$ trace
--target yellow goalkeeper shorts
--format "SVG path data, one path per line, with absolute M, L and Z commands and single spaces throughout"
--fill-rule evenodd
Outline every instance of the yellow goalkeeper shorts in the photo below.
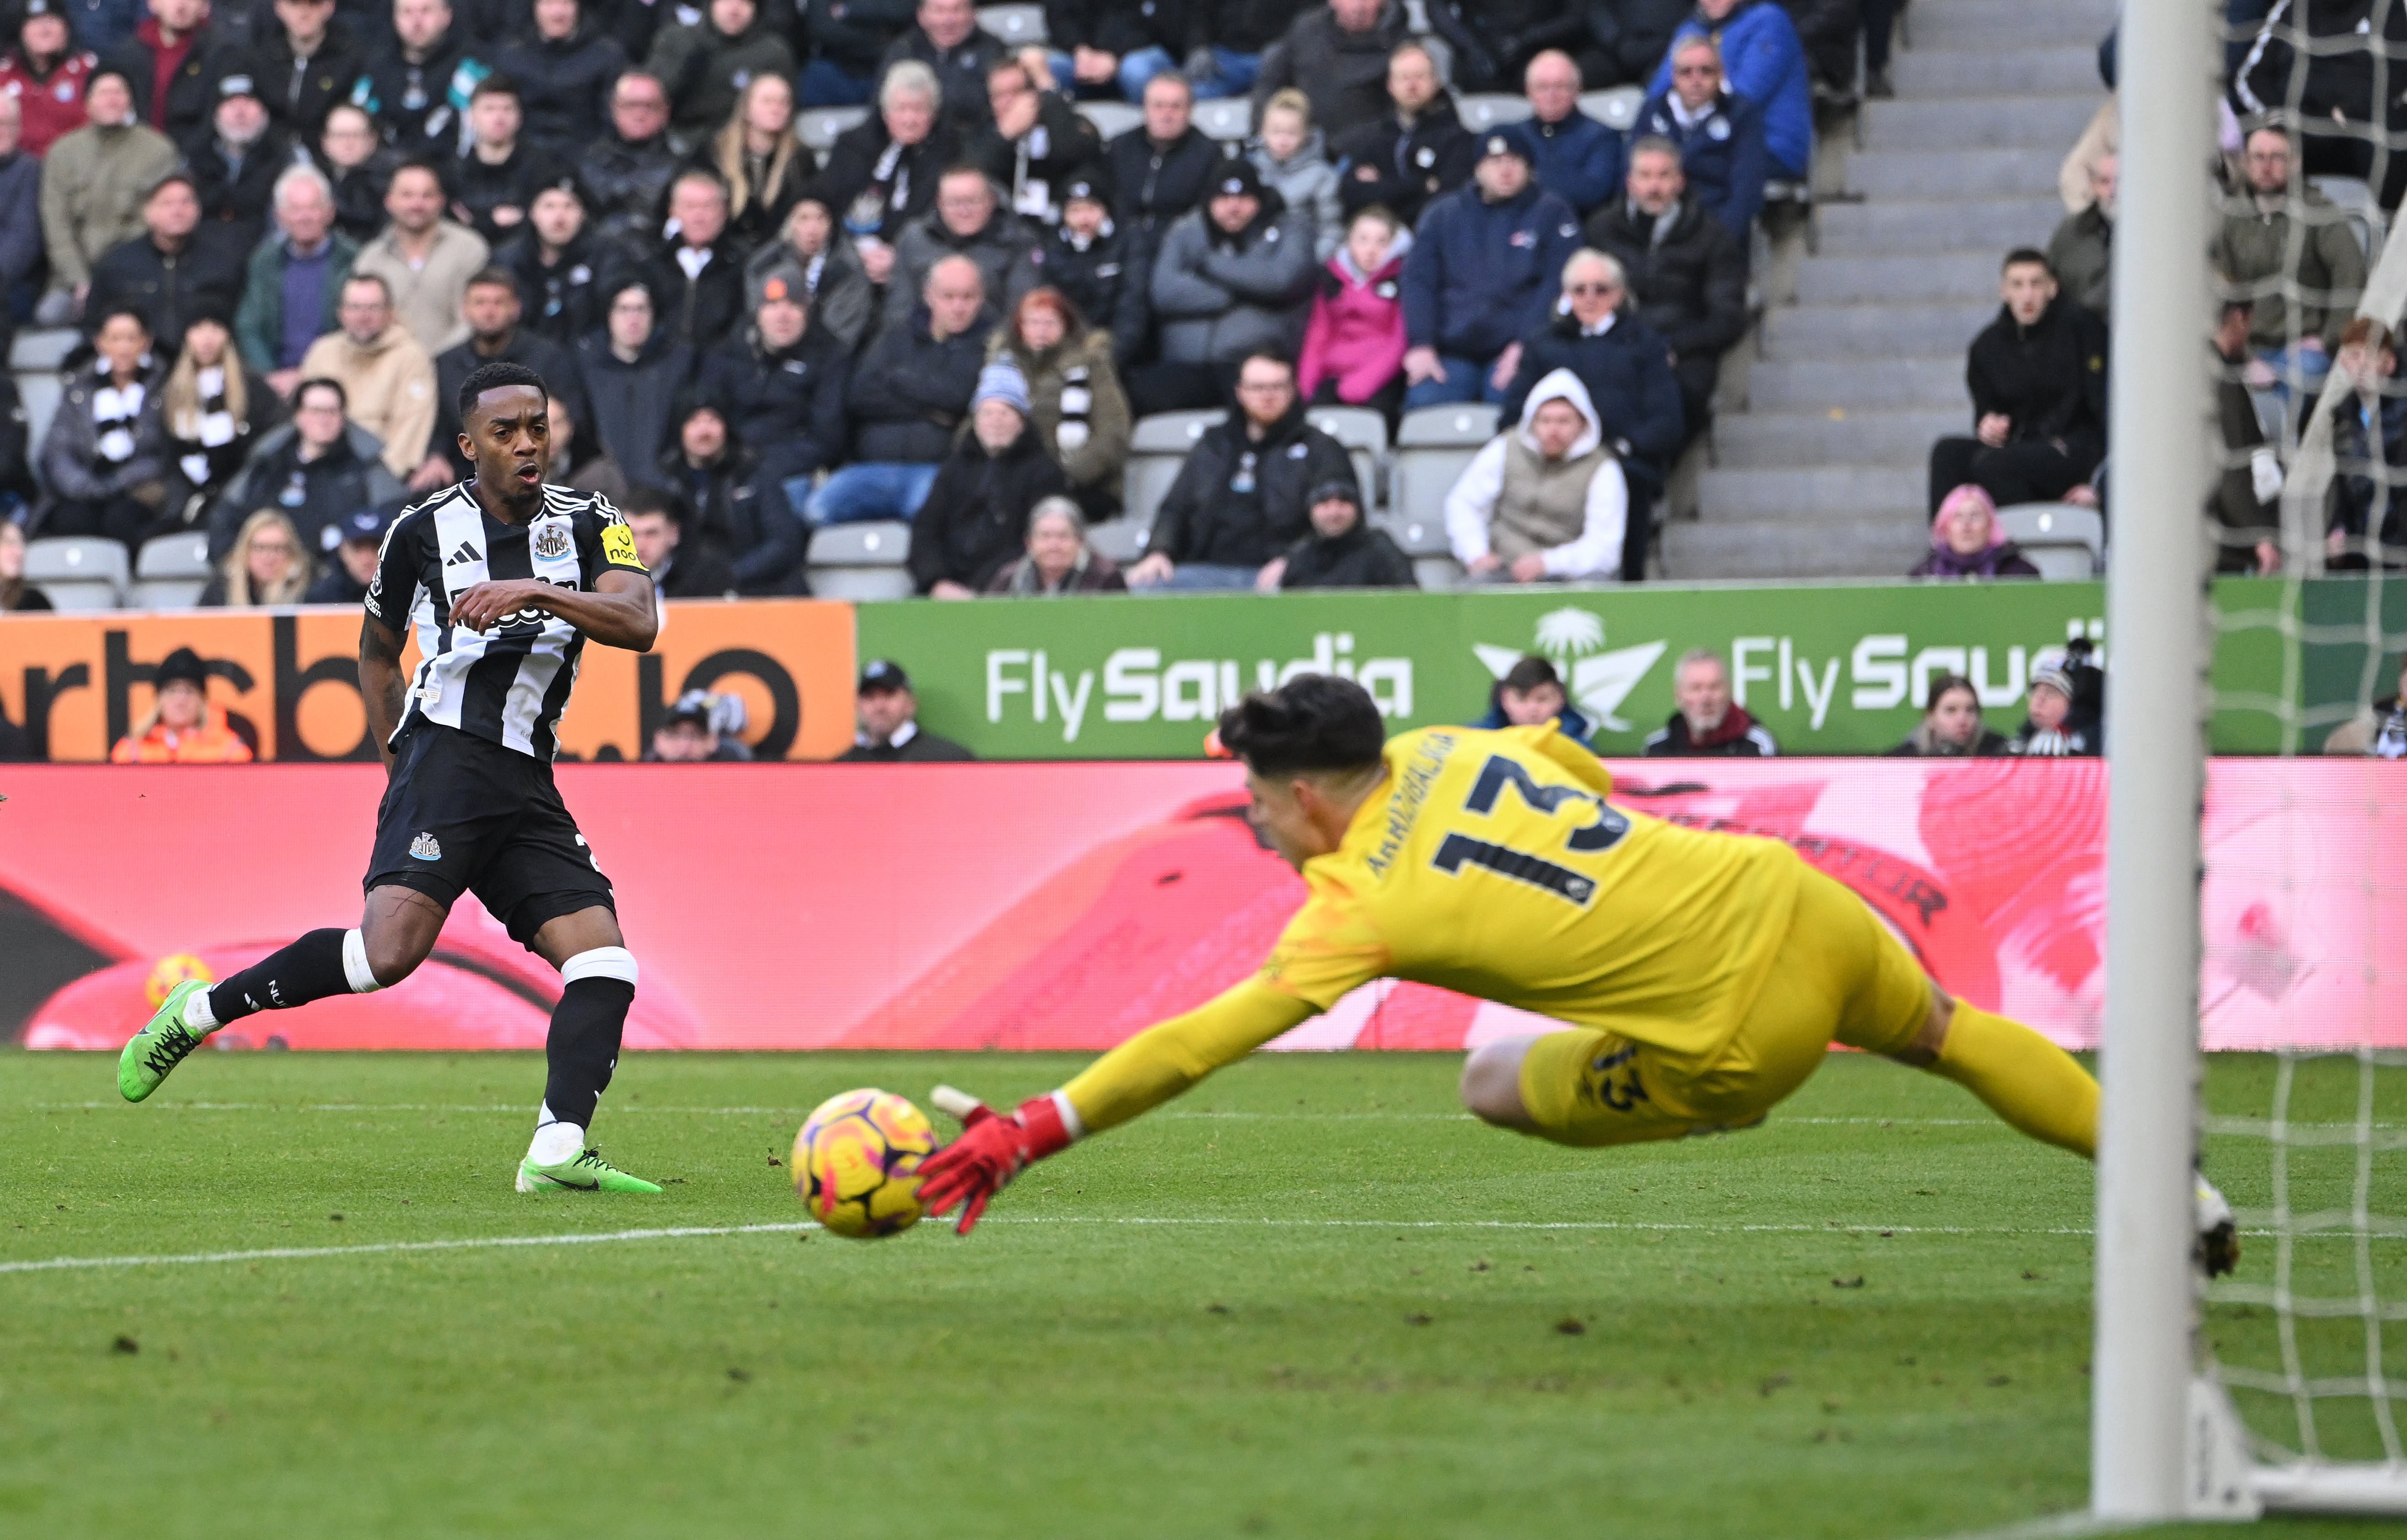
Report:
M 1702 1066 L 1602 1029 L 1574 1029 L 1547 1035 L 1532 1043 L 1520 1067 L 1518 1092 L 1538 1136 L 1565 1145 L 1598 1146 L 1654 1140 L 1755 1124 L 1813 1073 L 1832 1041 L 1876 1053 L 1892 1053 L 1912 1045 L 1928 1016 L 1933 986 L 1905 945 L 1843 883 L 1810 869 L 1804 872 L 1787 933 L 1756 1003 L 1728 1043 Z

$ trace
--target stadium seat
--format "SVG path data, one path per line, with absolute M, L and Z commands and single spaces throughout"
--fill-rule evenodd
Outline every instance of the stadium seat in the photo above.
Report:
M 1462 125 L 1475 134 L 1530 119 L 1535 110 L 1526 96 L 1502 93 L 1466 93 L 1458 98 L 1458 115 Z
M 17 375 L 16 383 L 26 419 L 28 452 L 37 458 L 63 395 L 63 384 L 54 373 L 34 373 Z
M 2346 214 L 2370 267 L 2378 254 L 2386 230 L 2386 215 L 2369 184 L 2359 178 L 2338 177 L 2316 177 L 2309 178 L 2311 185 L 2322 192 Z
M 59 537 L 34 540 L 26 549 L 23 578 L 45 594 L 58 611 L 88 612 L 114 609 L 128 580 L 128 557 L 121 543 L 102 537 Z
M 1113 520 L 1091 527 L 1089 532 L 1089 544 L 1094 551 L 1124 568 L 1143 558 L 1150 530 L 1149 521 L 1131 516 Z
M 1431 30 L 1426 0 L 1405 0 L 1404 7 L 1408 32 L 1416 37 L 1429 34 Z
M 1184 453 L 1175 454 L 1132 454 L 1124 467 L 1122 495 L 1124 517 L 1114 523 L 1141 525 L 1149 528 L 1155 514 L 1184 463 Z
M 1242 143 L 1252 133 L 1251 104 L 1247 97 L 1239 97 L 1197 101 L 1192 107 L 1192 124 L 1208 137 L 1224 142 Z
M 208 559 L 207 533 L 196 531 L 158 536 L 143 544 L 134 565 L 134 583 L 124 600 L 129 608 L 164 611 L 193 608 L 214 572 Z
M 915 580 L 904 566 L 910 550 L 910 525 L 897 521 L 875 521 L 825 527 L 813 533 L 808 547 L 808 579 L 813 595 L 822 598 L 850 600 L 909 598 L 916 590 Z
M 1004 4 L 977 7 L 976 17 L 980 28 L 1015 49 L 1047 43 L 1047 34 L 1044 7 L 1037 4 Z
M 1423 590 L 1441 591 L 1463 586 L 1464 570 L 1451 556 L 1417 558 L 1413 563 L 1417 582 Z
M 2104 519 L 2098 510 L 2058 502 L 2015 504 L 1999 510 L 1998 525 L 2008 539 L 2015 543 L 2045 579 L 2088 579 L 2103 570 Z
M 1480 447 L 1497 432 L 1497 409 L 1482 403 L 1424 407 L 1406 416 L 1400 426 L 1389 503 L 1391 513 L 1400 519 L 1424 521 L 1442 529 L 1445 498 Z
M 1425 518 L 1401 515 L 1390 515 L 1375 519 L 1374 524 L 1386 532 L 1406 555 L 1417 558 L 1451 555 L 1451 549 L 1441 518 Z
M 1107 142 L 1142 124 L 1144 118 L 1142 107 L 1134 104 L 1116 101 L 1083 101 L 1076 104 L 1075 109 L 1095 126 L 1100 135 Z
M 57 370 L 70 352 L 82 341 L 81 334 L 73 328 L 26 329 L 18 332 L 9 352 L 9 368 L 23 373 Z
M 1224 421 L 1227 415 L 1222 408 L 1154 414 L 1141 418 L 1132 426 L 1131 454 L 1172 454 L 1184 458 L 1205 431 Z
M 1313 407 L 1307 410 L 1307 421 L 1348 449 L 1359 486 L 1366 501 L 1366 511 L 1384 505 L 1386 488 L 1380 484 L 1385 454 L 1388 445 L 1384 416 L 1369 407 Z
M 1631 85 L 1582 93 L 1578 102 L 1580 111 L 1619 133 L 1628 133 L 1635 123 L 1645 100 L 1645 92 L 1642 87 Z
M 872 110 L 865 106 L 837 106 L 805 109 L 796 114 L 793 126 L 795 134 L 805 146 L 824 159 L 839 135 L 865 120 Z

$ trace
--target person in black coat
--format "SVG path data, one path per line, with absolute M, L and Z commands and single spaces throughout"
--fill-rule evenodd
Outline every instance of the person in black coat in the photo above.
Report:
M 634 481 L 658 481 L 658 459 L 670 441 L 673 406 L 693 373 L 692 353 L 657 325 L 656 307 L 649 292 L 639 280 L 614 282 L 603 328 L 578 344 L 580 372 L 592 404 L 591 432 Z
M 658 459 L 653 478 L 680 498 L 689 513 L 682 525 L 685 542 L 701 544 L 699 554 L 727 562 L 731 586 L 746 594 L 776 594 L 792 586 L 805 552 L 804 527 L 788 514 L 782 499 L 775 510 L 762 506 L 758 497 L 759 460 L 749 447 L 732 439 L 726 408 L 691 389 L 676 404 L 674 440 Z
M 394 37 L 377 49 L 356 85 L 354 97 L 376 120 L 386 146 L 404 158 L 426 155 L 448 157 L 457 149 L 466 101 L 454 86 L 466 65 L 477 76 L 490 70 L 490 49 L 473 49 L 466 31 L 454 25 L 451 7 L 438 0 L 434 4 L 406 3 L 393 7 Z M 489 61 L 473 57 L 481 51 Z
M 1009 51 L 1002 41 L 978 25 L 971 0 L 919 0 L 912 26 L 896 37 L 881 58 L 886 69 L 904 61 L 916 61 L 931 68 L 941 86 L 943 117 L 965 142 L 992 123 L 985 86 L 987 71 Z
M 1114 221 L 1148 253 L 1172 223 L 1202 204 L 1224 153 L 1222 147 L 1192 126 L 1192 89 L 1174 78 L 1157 78 L 1147 83 L 1143 95 L 1144 123 L 1115 137 L 1105 148 L 1106 184 L 1112 195 Z
M 1030 426 L 1031 405 L 1026 383 L 1015 362 L 1005 357 L 983 370 L 972 407 L 971 427 L 942 465 L 914 521 L 908 565 L 920 593 L 940 599 L 968 599 L 979 594 L 1001 569 L 1022 555 L 1031 511 L 1046 497 L 1067 494 L 1066 476 Z
M 516 84 L 507 77 L 493 74 L 477 82 L 469 107 L 470 141 L 451 162 L 449 178 L 452 219 L 474 228 L 493 247 L 521 232 L 537 190 L 556 185 L 569 175 L 564 165 L 523 134 L 523 105 Z
M 333 106 L 310 158 L 327 179 L 334 194 L 336 230 L 362 246 L 380 233 L 390 219 L 382 205 L 400 156 L 382 144 L 372 117 L 364 109 L 348 101 Z
M 1581 65 L 1584 86 L 1590 91 L 1624 85 L 1646 85 L 1662 59 L 1677 28 L 1695 11 L 1688 0 L 1584 0 L 1581 8 L 1588 34 L 1586 45 L 1572 49 Z
M 533 25 L 528 35 L 501 47 L 494 61 L 495 71 L 517 83 L 524 117 L 524 134 L 534 145 L 554 157 L 571 157 L 603 132 L 602 108 L 606 87 L 630 66 L 625 49 L 585 16 L 579 0 L 533 0 Z
M 222 77 L 210 135 L 188 148 L 186 163 L 201 201 L 205 221 L 223 227 L 225 241 L 247 257 L 265 233 L 272 209 L 274 182 L 293 161 L 292 141 L 271 119 L 247 64 L 240 71 Z
M 1386 115 L 1391 101 L 1392 52 L 1411 35 L 1411 24 L 1401 0 L 1330 0 L 1326 5 L 1301 8 L 1279 40 L 1265 52 L 1252 92 L 1256 121 L 1273 94 L 1289 88 L 1303 91 L 1311 104 L 1311 120 L 1334 144 Z M 1510 85 L 1469 88 L 1518 92 L 1517 78 Z
M 964 746 L 922 730 L 916 721 L 917 701 L 905 671 L 897 663 L 882 658 L 871 660 L 862 670 L 856 689 L 857 733 L 854 745 L 837 756 L 835 763 L 954 762 L 976 760 L 976 756 Z
M 203 314 L 232 316 L 246 286 L 246 255 L 221 226 L 202 225 L 200 202 L 190 174 L 175 170 L 154 184 L 142 208 L 146 233 L 110 248 L 94 262 L 86 315 L 96 319 L 121 306 L 140 311 L 155 338 L 179 340 L 190 322 Z
M 2362 571 L 2407 566 L 2407 399 L 2386 394 L 2397 368 L 2397 356 L 2381 323 L 2361 317 L 2351 319 L 2341 339 L 2337 360 L 2358 384 L 2333 410 L 2331 445 L 2336 470 L 2326 496 L 2328 565 L 2332 571 Z
M 2016 248 L 2003 261 L 2001 314 L 1974 340 L 1968 354 L 1967 381 L 1973 404 L 1974 434 L 1939 439 L 1930 452 L 1930 498 L 1933 512 L 1953 487 L 1970 482 L 1981 486 L 2000 507 L 2058 500 L 2087 480 L 2106 453 L 2108 335 L 2102 321 L 2059 292 L 2045 256 L 2032 248 Z
M 796 0 L 792 9 L 800 16 L 802 35 L 808 47 L 808 60 L 799 78 L 799 101 L 803 107 L 856 106 L 869 103 L 878 80 L 883 54 L 913 24 L 913 0 Z
M 670 216 L 679 231 L 675 240 L 653 255 L 636 274 L 658 304 L 660 324 L 669 334 L 699 354 L 727 335 L 742 315 L 744 301 L 743 261 L 726 233 L 730 201 L 726 188 L 714 172 L 691 168 L 677 175 L 669 191 Z M 685 261 L 699 258 L 699 269 L 690 276 Z
M 1527 64 L 1540 52 L 1551 48 L 1577 53 L 1587 43 L 1588 23 L 1585 6 L 1574 0 L 1430 0 L 1428 13 L 1431 29 L 1447 42 L 1453 49 L 1452 81 L 1458 91 L 1520 94 Z
M 879 89 L 879 105 L 868 119 L 838 136 L 815 183 L 817 192 L 855 240 L 870 235 L 890 246 L 906 225 L 933 208 L 938 180 L 961 158 L 961 139 L 938 111 L 939 92 L 932 73 L 915 62 L 890 70 Z
M 577 158 L 577 179 L 591 202 L 594 233 L 598 240 L 638 261 L 648 258 L 661 228 L 659 214 L 682 162 L 668 139 L 669 102 L 662 84 L 646 72 L 629 71 L 612 87 L 608 100 L 609 123 L 581 148 Z
M 1006 205 L 1019 214 L 1048 227 L 1059 223 L 1066 187 L 1075 180 L 1091 184 L 1103 172 L 1103 143 L 1093 125 L 1061 95 L 1040 92 L 1026 64 L 1006 57 L 989 71 L 988 89 L 994 122 L 973 138 L 963 153 L 967 162 L 982 169 L 1004 191 Z
M 854 431 L 850 462 L 839 467 L 813 496 L 807 516 L 811 524 L 911 518 L 924 498 L 969 409 L 984 362 L 986 341 L 998 320 L 974 261 L 951 255 L 933 264 L 919 303 L 904 323 L 888 327 L 852 370 L 846 402 Z
M 1133 101 L 1141 98 L 1145 83 L 1161 70 L 1174 67 L 1183 55 L 1185 20 L 1179 0 L 1046 0 L 1045 8 L 1048 49 L 1068 56 L 1072 67 L 1059 86 L 1082 97 L 1118 96 Z
M 1744 335 L 1748 323 L 1745 290 L 1746 254 L 1725 228 L 1687 194 L 1678 150 L 1665 140 L 1642 137 L 1631 149 L 1624 195 L 1592 214 L 1584 232 L 1588 246 L 1615 256 L 1623 266 L 1637 318 L 1661 335 L 1670 346 L 1683 410 L 1682 447 L 1704 431 L 1722 355 Z
M 783 473 L 804 476 L 840 459 L 846 441 L 846 392 L 852 361 L 841 345 L 810 322 L 805 304 L 779 276 L 766 279 L 751 327 L 702 359 L 697 379 L 701 391 L 726 409 L 733 435 L 765 459 L 780 454 L 796 461 Z
M 1389 64 L 1388 86 L 1394 106 L 1373 122 L 1332 143 L 1339 161 L 1340 201 L 1348 218 L 1374 204 L 1389 208 L 1408 226 L 1415 225 L 1431 198 L 1468 183 L 1478 160 L 1478 140 L 1461 125 L 1453 100 L 1442 88 L 1433 60 L 1426 49 L 1414 45 L 1398 49 Z
M 542 189 L 534 196 L 525 230 L 493 252 L 493 262 L 517 279 L 527 329 L 566 349 L 573 349 L 600 326 L 605 253 L 587 232 L 585 207 L 573 179 L 563 177 L 559 184 Z
M 678 498 L 653 486 L 634 485 L 621 507 L 635 544 L 638 558 L 652 577 L 658 600 L 719 598 L 736 591 L 732 569 L 719 551 L 699 537 L 689 543 L 684 532 L 689 515 Z
M 272 119 L 296 142 L 313 143 L 323 128 L 328 111 L 336 102 L 348 99 L 366 67 L 366 53 L 347 27 L 335 21 L 334 0 L 286 0 L 274 10 L 277 23 L 256 29 L 251 61 Z
M 578 425 L 596 422 L 574 354 L 520 325 L 522 310 L 516 278 L 501 268 L 488 267 L 469 279 L 462 306 L 471 337 L 436 356 L 435 422 L 427 459 L 411 484 L 422 491 L 471 475 L 474 467 L 461 454 L 457 444 L 463 430 L 457 405 L 458 391 L 474 371 L 487 362 L 520 362 L 535 371 Z
M 1149 326 L 1146 268 L 1132 238 L 1111 219 L 1101 187 L 1088 180 L 1074 180 L 1065 187 L 1062 221 L 1041 241 L 1030 258 L 1043 282 L 1062 290 L 1090 325 L 1108 331 L 1114 338 L 1115 359 L 1124 369 L 1144 344 Z
M 1364 518 L 1359 490 L 1350 479 L 1333 480 L 1312 491 L 1309 515 L 1312 532 L 1300 540 L 1260 574 L 1256 586 L 1268 590 L 1344 587 L 1417 587 L 1412 561 L 1385 531 L 1371 527 Z

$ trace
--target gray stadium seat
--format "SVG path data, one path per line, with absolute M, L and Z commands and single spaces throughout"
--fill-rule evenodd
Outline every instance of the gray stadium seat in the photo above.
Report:
M 1192 107 L 1192 124 L 1208 137 L 1226 142 L 1242 142 L 1252 134 L 1251 105 L 1248 97 L 1239 97 L 1197 101 Z
M 10 350 L 8 364 L 13 371 L 26 373 L 56 370 L 81 340 L 81 334 L 73 328 L 26 329 L 18 332 Z
M 16 383 L 26 418 L 29 452 L 37 458 L 63 395 L 63 384 L 54 373 L 32 373 L 17 376 Z
M 214 571 L 207 558 L 207 535 L 197 531 L 159 536 L 144 544 L 135 561 L 135 581 L 125 599 L 126 607 L 146 610 L 180 610 L 194 607 Z
M 911 526 L 902 521 L 869 521 L 827 526 L 815 531 L 809 541 L 807 559 L 811 567 L 900 567 L 907 561 L 910 546 Z
M 1417 582 L 1423 590 L 1441 591 L 1462 586 L 1465 574 L 1463 569 L 1451 556 L 1417 558 L 1413 563 Z
M 865 106 L 838 106 L 805 109 L 796 114 L 793 126 L 795 134 L 805 146 L 823 158 L 840 134 L 865 120 L 872 109 Z
M 1399 450 L 1393 462 L 1390 510 L 1398 518 L 1431 522 L 1442 529 L 1445 498 L 1477 451 L 1496 434 L 1498 413 L 1492 405 L 1468 403 L 1422 408 L 1404 417 L 1398 432 Z
M 2359 178 L 2337 177 L 2317 177 L 2309 178 L 2311 185 L 2322 192 L 2345 213 L 2370 265 L 2380 249 L 2386 228 L 2386 215 L 2369 184 Z
M 1104 140 L 1108 141 L 1142 124 L 1144 118 L 1142 107 L 1134 104 L 1114 101 L 1084 101 L 1076 104 L 1076 110 L 1092 123 Z
M 99 537 L 56 537 L 33 540 L 26 549 L 23 579 L 41 590 L 58 610 L 90 612 L 115 608 L 129 578 L 129 564 L 124 546 L 117 541 Z
M 1386 531 L 1406 555 L 1414 557 L 1450 556 L 1451 547 L 1446 538 L 1442 517 L 1430 518 L 1401 515 L 1391 515 L 1374 520 L 1377 527 Z
M 1149 528 L 1155 514 L 1184 463 L 1184 451 L 1178 454 L 1132 454 L 1124 468 L 1122 498 L 1125 516 L 1115 524 L 1136 524 Z
M 1530 119 L 1534 109 L 1526 96 L 1502 93 L 1468 93 L 1458 97 L 1458 115 L 1463 126 L 1476 134 Z
M 1362 449 L 1375 453 L 1384 452 L 1388 445 L 1385 417 L 1378 411 L 1365 407 L 1335 406 L 1307 407 L 1306 416 L 1311 425 L 1331 435 L 1350 449 Z
M 2015 543 L 2044 578 L 2088 579 L 2103 570 L 2104 529 L 2100 511 L 2064 502 L 2034 502 L 2012 505 L 1998 511 L 1998 524 L 2008 539 Z
M 1645 99 L 1645 89 L 1635 84 L 1583 93 L 1578 99 L 1580 111 L 1617 132 L 1626 133 L 1635 124 Z
M 1480 403 L 1460 403 L 1420 408 L 1403 417 L 1396 440 L 1400 447 L 1477 447 L 1483 445 L 1498 431 L 1499 410 L 1494 405 Z
M 1124 517 L 1093 526 L 1089 531 L 1089 543 L 1094 551 L 1124 568 L 1143 558 L 1150 530 L 1149 521 L 1132 517 Z
M 1047 34 L 1044 7 L 1037 4 L 1005 4 L 979 7 L 975 13 L 980 28 L 1015 49 L 1047 43 Z
M 1132 454 L 1173 454 L 1184 457 L 1206 430 L 1222 422 L 1227 415 L 1224 410 L 1211 409 L 1155 414 L 1139 419 L 1133 426 L 1131 447 Z
M 903 568 L 828 568 L 810 567 L 807 575 L 812 596 L 823 599 L 860 601 L 907 599 L 915 595 L 917 586 L 910 573 Z

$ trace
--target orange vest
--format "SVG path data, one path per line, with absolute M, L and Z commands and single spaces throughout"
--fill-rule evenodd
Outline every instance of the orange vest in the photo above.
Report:
M 110 754 L 113 764 L 241 764 L 252 762 L 253 755 L 248 744 L 229 728 L 224 709 L 212 703 L 206 707 L 201 726 L 179 733 L 160 723 L 139 740 L 130 736 L 118 742 Z

